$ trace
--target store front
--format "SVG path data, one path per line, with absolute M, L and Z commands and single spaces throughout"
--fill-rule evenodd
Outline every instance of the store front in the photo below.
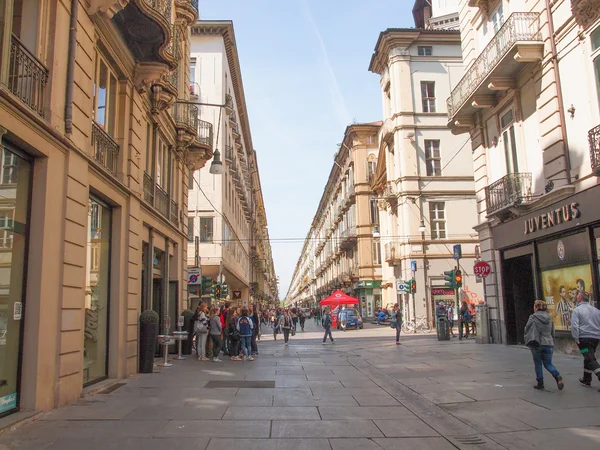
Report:
M 18 410 L 21 366 L 21 354 L 24 325 L 26 261 L 28 236 L 31 187 L 32 163 L 26 156 L 10 147 L 4 142 L 0 157 L 0 416 Z
M 360 300 L 359 309 L 363 317 L 372 318 L 376 316 L 380 308 L 386 305 L 382 305 L 381 281 L 375 280 L 362 280 L 355 283 L 354 288 L 353 296 Z
M 508 344 L 524 344 L 524 328 L 536 299 L 542 299 L 546 301 L 557 332 L 557 347 L 571 346 L 570 327 L 571 312 L 580 300 L 586 297 L 595 307 L 598 296 L 598 265 L 600 242 L 600 208 L 598 208 L 600 186 L 583 191 L 557 203 L 545 207 L 507 223 L 498 226 L 493 229 L 494 242 L 501 254 L 504 317 Z

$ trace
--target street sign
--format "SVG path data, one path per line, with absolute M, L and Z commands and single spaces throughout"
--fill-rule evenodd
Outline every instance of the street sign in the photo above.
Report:
M 491 267 L 487 262 L 483 261 L 478 261 L 474 266 L 473 271 L 476 276 L 484 278 L 491 274 Z
M 414 273 L 417 271 L 417 264 L 415 260 L 412 260 L 411 263 L 411 272 Z
M 201 268 L 197 267 L 191 267 L 189 268 L 188 269 L 188 280 L 187 284 L 190 285 L 197 285 L 201 284 Z
M 453 257 L 455 260 L 459 260 L 462 256 L 462 252 L 461 245 L 459 244 L 455 244 L 453 247 Z
M 398 280 L 396 283 L 397 291 L 400 292 L 409 292 L 410 288 L 410 282 L 406 282 L 401 280 Z

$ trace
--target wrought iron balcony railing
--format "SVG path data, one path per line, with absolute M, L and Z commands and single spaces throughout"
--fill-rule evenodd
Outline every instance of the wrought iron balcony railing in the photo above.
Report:
M 174 88 L 177 90 L 178 88 L 179 77 L 178 70 L 173 70 L 175 71 L 170 72 L 165 78 L 168 83 Z
M 342 233 L 342 238 L 344 239 L 348 239 L 355 238 L 357 235 L 357 231 L 355 226 L 349 226 L 349 227 L 345 229 Z
M 165 217 L 169 218 L 170 214 L 169 196 L 167 192 L 159 186 L 155 184 L 155 208 Z
M 179 31 L 177 24 L 172 24 L 172 31 L 171 38 L 166 48 L 167 53 L 174 59 L 177 60 L 179 59 L 179 39 L 178 35 Z
M 197 130 L 198 126 L 198 108 L 194 105 L 187 103 L 175 103 L 173 106 L 173 114 L 174 120 L 177 124 L 181 124 L 192 130 Z
M 45 93 L 49 75 L 48 69 L 27 49 L 15 35 L 11 35 L 11 40 L 8 81 L 8 89 L 32 110 L 44 118 L 44 105 Z
M 143 187 L 144 189 L 144 200 L 152 205 L 154 205 L 154 182 L 151 175 L 145 172 L 144 173 Z
M 113 175 L 117 175 L 119 154 L 119 146 L 109 134 L 99 125 L 95 122 L 92 122 L 92 140 L 91 140 L 94 151 L 94 159 L 105 168 L 110 171 Z
M 227 94 L 226 93 L 225 100 L 225 106 L 229 111 L 233 112 L 233 99 L 231 95 Z
M 516 12 L 511 14 L 476 60 L 467 70 L 464 76 L 458 83 L 447 100 L 447 108 L 448 116 L 451 120 L 461 108 L 471 97 L 496 66 L 518 42 L 537 41 L 542 41 L 539 23 L 539 13 L 524 13 Z
M 230 145 L 226 145 L 225 148 L 225 160 L 228 162 L 233 162 L 234 158 L 234 151 L 232 146 Z
M 385 260 L 388 262 L 392 262 L 400 259 L 400 243 L 398 242 L 393 242 L 385 244 Z
M 172 2 L 169 0 L 144 0 L 144 3 L 155 11 L 168 23 L 172 23 L 171 14 Z
M 531 202 L 532 198 L 532 173 L 510 173 L 485 188 L 487 211 L 488 216 L 496 213 L 510 207 L 517 206 Z
M 170 202 L 170 216 L 169 218 L 171 222 L 177 226 L 179 225 L 178 213 L 179 213 L 178 203 L 173 199 L 171 197 Z
M 590 149 L 590 157 L 591 167 L 592 171 L 595 175 L 600 176 L 600 125 L 592 129 L 588 132 L 588 136 Z
M 213 147 L 213 127 L 212 123 L 205 121 L 201 120 L 197 120 L 197 135 L 196 140 L 202 144 L 212 149 Z

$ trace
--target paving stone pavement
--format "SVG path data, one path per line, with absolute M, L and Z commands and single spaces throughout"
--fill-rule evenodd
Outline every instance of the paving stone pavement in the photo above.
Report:
M 34 421 L 0 436 L 0 450 L 181 450 L 343 450 L 516 449 L 596 449 L 600 444 L 600 392 L 580 386 L 581 362 L 578 357 L 556 354 L 554 362 L 565 380 L 565 390 L 558 391 L 552 378 L 545 373 L 547 390 L 543 392 L 532 389 L 535 379 L 530 352 L 525 348 L 474 344 L 472 340 L 438 342 L 433 335 L 410 335 L 402 337 L 403 346 L 395 346 L 392 329 L 366 326 L 364 330 L 334 332 L 335 344 L 322 345 L 320 329 L 309 319 L 305 333 L 298 332 L 286 349 L 281 339 L 274 342 L 267 329 L 259 344 L 260 356 L 254 362 L 200 362 L 191 356 L 169 368 L 156 368 L 155 374 L 139 375 L 124 381 L 125 385 L 108 394 L 99 393 L 80 400 L 77 404 L 43 414 Z M 207 388 L 207 382 L 214 381 L 274 381 L 274 387 L 260 388 L 231 387 Z

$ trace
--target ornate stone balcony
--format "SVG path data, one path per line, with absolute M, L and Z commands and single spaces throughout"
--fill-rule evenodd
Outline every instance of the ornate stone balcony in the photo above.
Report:
M 389 265 L 393 265 L 397 263 L 401 260 L 401 246 L 400 242 L 391 242 L 385 244 L 385 261 L 389 263 Z
M 175 0 L 176 13 L 177 17 L 185 20 L 187 27 L 194 23 L 199 19 L 198 0 Z
M 497 102 L 496 92 L 511 89 L 514 85 L 516 76 L 522 71 L 524 63 L 540 62 L 543 57 L 544 44 L 540 30 L 539 13 L 523 13 L 518 12 L 511 14 L 471 66 L 467 69 L 464 76 L 458 83 L 447 100 L 447 109 L 450 128 L 457 133 L 468 131 L 473 124 L 473 115 L 482 109 L 495 106 Z
M 178 95 L 178 70 L 174 70 L 162 78 L 154 82 L 151 89 L 151 110 L 152 114 L 157 114 L 171 107 L 177 99 Z
M 186 162 L 191 169 L 196 170 L 202 168 L 213 156 L 213 126 L 211 123 L 197 119 L 197 130 L 195 139 L 192 140 L 186 150 Z
M 226 94 L 225 99 L 225 105 L 227 112 L 227 113 L 232 114 L 234 113 L 234 107 L 232 95 Z
M 187 103 L 175 103 L 173 106 L 173 117 L 177 132 L 177 143 L 179 148 L 186 148 L 196 138 L 198 130 L 198 108 L 194 105 Z
M 532 173 L 510 173 L 485 188 L 487 213 L 488 217 L 495 215 L 503 216 L 512 214 L 511 209 L 530 203 L 533 199 L 531 190 L 532 184 Z

